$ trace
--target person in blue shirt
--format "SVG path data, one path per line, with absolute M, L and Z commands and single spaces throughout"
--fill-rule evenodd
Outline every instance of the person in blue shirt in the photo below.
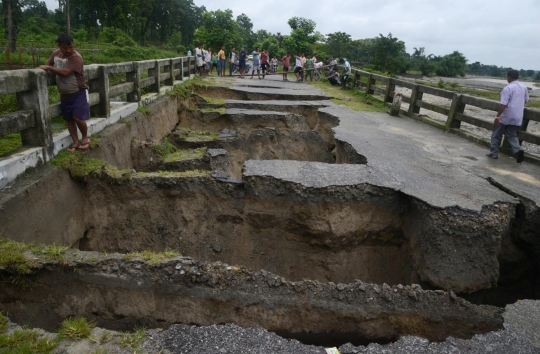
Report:
M 245 78 L 245 71 L 247 54 L 245 51 L 244 47 L 241 47 L 238 60 L 239 60 L 239 64 L 240 78 Z

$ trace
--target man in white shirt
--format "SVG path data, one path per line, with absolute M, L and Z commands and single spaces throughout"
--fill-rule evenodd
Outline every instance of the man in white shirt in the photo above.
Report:
M 525 104 L 529 99 L 528 91 L 526 87 L 518 81 L 519 73 L 517 70 L 510 70 L 507 74 L 507 80 L 509 84 L 501 91 L 500 98 L 500 105 L 494 123 L 494 127 L 491 139 L 491 146 L 490 153 L 486 155 L 494 159 L 498 159 L 498 154 L 503 134 L 505 135 L 516 157 L 517 163 L 521 163 L 524 159 L 524 153 L 517 137 L 517 132 L 522 123 Z
M 345 90 L 347 86 L 347 81 L 348 83 L 351 72 L 351 68 L 350 64 L 346 58 L 342 58 L 341 61 L 342 65 L 344 68 L 344 69 L 341 81 L 342 86 L 341 90 Z

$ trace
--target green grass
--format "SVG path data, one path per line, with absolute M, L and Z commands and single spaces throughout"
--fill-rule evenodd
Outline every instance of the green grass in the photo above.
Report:
M 82 151 L 68 152 L 63 149 L 55 158 L 51 160 L 51 164 L 55 166 L 67 169 L 73 177 L 85 177 L 92 173 L 101 173 L 103 172 L 112 177 L 119 178 L 127 172 L 124 170 L 119 170 L 105 161 L 87 157 Z
M 47 260 L 62 260 L 65 253 L 70 247 L 57 245 L 53 244 L 54 245 L 43 245 L 33 246 L 29 249 L 36 255 L 42 255 Z
M 525 106 L 529 108 L 540 109 L 540 100 L 529 100 Z
M 5 316 L 0 312 L 0 332 L 4 332 L 7 328 L 8 318 Z
M 199 159 L 203 157 L 207 150 L 206 146 L 201 148 L 195 149 L 179 150 L 171 154 L 165 156 L 164 158 L 164 162 L 171 162 L 187 160 L 192 159 Z
M 35 354 L 46 354 L 51 353 L 58 344 L 58 339 L 52 340 L 46 337 L 40 336 L 37 332 L 28 330 L 24 330 L 20 331 L 16 331 L 11 334 L 4 334 L 0 335 L 0 353 Z
M 38 265 L 37 261 L 27 257 L 25 253 L 31 249 L 31 245 L 26 244 L 7 239 L 0 239 L 0 265 L 5 267 L 9 267 L 15 269 L 18 273 L 25 274 L 29 274 L 32 268 Z
M 220 98 L 215 98 L 203 96 L 200 96 L 209 104 L 220 105 L 224 105 L 226 101 L 226 99 Z
M 21 134 L 19 133 L 14 133 L 16 134 L 11 134 L 1 137 L 0 138 L 0 156 L 1 156 L 18 148 L 22 146 L 22 141 Z
M 95 326 L 95 323 L 87 321 L 84 317 L 77 317 L 75 318 L 69 318 L 63 321 L 61 326 L 58 332 L 61 338 L 65 338 L 73 340 L 78 340 L 83 339 L 88 337 Z
M 149 177 L 176 177 L 180 178 L 187 177 L 200 177 L 208 175 L 209 171 L 192 170 L 190 171 L 178 172 L 172 171 L 168 171 L 146 172 L 139 172 L 133 177 L 138 177 L 142 178 Z
M 145 106 L 139 106 L 137 109 L 137 111 L 146 115 L 147 114 L 151 113 L 151 109 Z
M 171 250 L 167 250 L 163 252 L 156 252 L 144 250 L 144 251 L 135 252 L 131 252 L 123 256 L 123 260 L 131 260 L 137 258 L 139 258 L 151 264 L 156 264 L 168 259 L 176 257 L 181 256 L 181 253 Z
M 193 131 L 186 128 L 179 128 L 173 133 L 178 137 L 188 142 L 206 142 L 218 140 L 218 136 L 214 133 L 206 131 Z
M 124 118 L 118 120 L 118 123 L 123 123 L 125 124 L 129 127 L 131 127 L 133 123 L 130 119 Z
M 163 158 L 167 157 L 166 156 L 176 152 L 178 149 L 176 146 L 169 142 L 169 141 L 166 137 L 162 142 L 154 147 L 154 149 L 158 155 L 159 155 Z
M 224 115 L 226 113 L 226 109 L 224 108 L 204 108 L 200 110 L 202 111 L 200 112 L 209 113 L 216 112 L 220 114 L 220 115 Z
M 322 89 L 329 95 L 333 97 L 332 101 L 337 104 L 344 105 L 353 110 L 358 111 L 386 112 L 390 106 L 381 102 L 375 98 L 358 90 L 340 90 L 340 87 L 331 86 L 328 82 L 323 81 L 319 82 L 313 82 L 312 85 Z
M 134 353 L 139 353 L 139 348 L 143 341 L 145 337 L 145 328 L 136 328 L 134 333 L 127 333 L 123 335 L 122 339 L 120 341 L 120 345 L 134 351 Z

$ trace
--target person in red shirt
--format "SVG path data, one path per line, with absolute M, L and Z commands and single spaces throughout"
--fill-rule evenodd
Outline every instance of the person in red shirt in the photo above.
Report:
M 56 75 L 56 82 L 61 95 L 60 96 L 62 114 L 67 123 L 69 132 L 73 142 L 66 150 L 72 152 L 77 149 L 84 150 L 88 149 L 90 145 L 90 140 L 87 135 L 87 121 L 90 117 L 90 113 L 88 101 L 88 88 L 85 82 L 84 75 L 84 63 L 82 57 L 75 49 L 72 37 L 66 34 L 63 34 L 58 37 L 57 42 L 59 49 L 55 50 L 45 64 L 38 67 L 41 69 L 50 72 Z M 82 138 L 79 142 L 77 128 L 81 131 Z

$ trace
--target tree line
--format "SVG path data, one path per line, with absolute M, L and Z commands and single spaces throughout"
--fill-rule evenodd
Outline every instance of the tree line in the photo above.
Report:
M 290 34 L 273 33 L 263 30 L 253 31 L 254 25 L 247 15 L 241 14 L 234 18 L 232 10 L 207 11 L 204 6 L 197 6 L 190 0 L 59 0 L 59 8 L 53 11 L 48 10 L 43 0 L 2 0 L 4 11 L 4 31 L 8 45 L 15 49 L 17 38 L 36 39 L 48 38 L 52 43 L 59 32 L 65 32 L 68 24 L 75 41 L 99 41 L 122 47 L 153 45 L 182 53 L 194 48 L 197 43 L 202 42 L 216 50 L 224 44 L 227 49 L 244 47 L 249 51 L 257 47 L 267 49 L 271 55 L 281 57 L 288 52 L 292 54 L 318 54 L 319 58 L 332 57 L 346 57 L 351 61 L 385 73 L 394 74 L 410 72 L 426 75 L 436 75 L 450 77 L 468 74 L 504 77 L 509 69 L 476 62 L 469 65 L 465 56 L 457 50 L 444 56 L 427 54 L 424 47 L 413 48 L 412 54 L 407 53 L 405 43 L 390 33 L 372 38 L 354 40 L 348 33 L 337 32 L 324 35 L 316 30 L 316 23 L 312 20 L 300 17 L 293 17 L 288 20 Z M 521 69 L 521 77 L 540 79 L 540 73 Z

